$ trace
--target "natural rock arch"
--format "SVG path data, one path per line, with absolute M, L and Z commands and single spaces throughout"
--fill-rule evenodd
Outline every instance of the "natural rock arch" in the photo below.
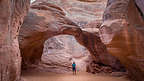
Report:
M 43 45 L 45 41 L 49 38 L 54 36 L 63 34 L 72 35 L 75 37 L 78 42 L 89 50 L 92 56 L 96 63 L 102 63 L 106 65 L 110 66 L 114 68 L 117 68 L 119 64 L 116 64 L 117 62 L 116 58 L 107 53 L 106 47 L 101 41 L 99 36 L 95 33 L 91 33 L 89 32 L 83 31 L 74 23 L 66 17 L 65 16 L 64 12 L 60 8 L 55 5 L 48 3 L 39 3 L 41 4 L 31 6 L 31 9 L 28 15 L 25 19 L 24 23 L 21 29 L 19 37 L 21 53 L 23 58 L 23 63 L 26 64 L 25 66 L 32 63 L 38 63 L 40 60 L 43 50 Z
M 80 44 L 87 48 L 95 61 L 95 62 L 100 63 L 102 63 L 106 65 L 111 65 L 109 66 L 116 68 L 113 66 L 115 66 L 117 62 L 116 58 L 112 56 L 107 53 L 106 46 L 101 42 L 100 37 L 97 36 L 97 35 L 83 31 L 79 28 L 67 28 L 63 30 L 61 30 L 58 32 L 52 32 L 50 36 L 48 35 L 50 34 L 46 32 L 48 31 L 43 32 L 42 34 L 37 32 L 38 34 L 33 35 L 35 36 L 31 36 L 35 38 L 30 38 L 31 39 L 30 42 L 26 41 L 29 42 L 25 44 L 19 43 L 22 44 L 23 48 L 22 49 L 20 45 L 20 47 L 24 62 L 31 63 L 29 64 L 34 63 L 35 63 L 39 62 L 43 51 L 43 45 L 46 40 L 51 37 L 59 35 L 71 35 L 75 37 L 79 44 Z M 29 37 L 28 39 L 29 40 Z

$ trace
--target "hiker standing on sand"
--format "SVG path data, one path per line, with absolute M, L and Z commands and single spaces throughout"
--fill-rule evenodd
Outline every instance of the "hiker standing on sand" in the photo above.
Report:
M 73 75 L 76 75 L 76 65 L 74 61 L 72 64 Z

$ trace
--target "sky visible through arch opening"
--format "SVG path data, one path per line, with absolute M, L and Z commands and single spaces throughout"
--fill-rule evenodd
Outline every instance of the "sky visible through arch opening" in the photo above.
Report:
M 31 3 L 35 1 L 36 0 L 31 0 Z

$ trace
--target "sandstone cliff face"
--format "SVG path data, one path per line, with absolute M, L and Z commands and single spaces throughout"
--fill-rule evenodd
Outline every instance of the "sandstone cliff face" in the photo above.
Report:
M 51 3 L 58 6 L 65 12 L 66 16 L 67 17 L 71 20 L 78 24 L 80 27 L 84 27 L 87 23 L 94 21 L 96 22 L 100 22 L 102 21 L 102 17 L 104 10 L 106 6 L 107 0 L 38 0 L 34 3 L 33 4 L 33 5 L 39 3 L 37 2 L 42 2 Z
M 104 16 L 104 21 L 101 27 L 100 32 L 101 38 L 103 41 L 107 46 L 107 48 L 111 54 L 119 58 L 121 62 L 125 65 L 128 70 L 130 76 L 134 79 L 138 81 L 143 81 L 144 71 L 144 54 L 143 56 L 144 50 L 143 51 L 144 44 L 144 40 L 142 35 L 144 34 L 143 32 L 144 28 L 144 22 L 142 17 L 143 11 L 143 6 L 144 1 L 140 0 L 120 0 L 109 0 L 108 5 L 105 11 Z M 137 3 L 137 7 L 136 5 Z
M 139 11 L 142 17 L 143 15 L 144 17 L 144 1 L 142 0 L 135 0 L 136 7 L 137 5 L 139 9 L 137 9 L 141 11 Z
M 106 50 L 106 46 L 101 42 L 100 38 L 96 33 L 92 33 L 84 31 L 81 30 L 79 26 L 66 17 L 66 15 L 63 10 L 59 7 L 51 3 L 43 2 L 36 2 L 36 3 L 32 5 L 30 11 L 28 15 L 25 19 L 24 23 L 21 29 L 19 39 L 20 43 L 20 47 L 23 59 L 23 63 L 26 64 L 25 66 L 29 64 L 36 64 L 40 61 L 43 50 L 43 45 L 46 40 L 51 37 L 57 35 L 64 34 L 73 35 L 80 44 L 86 47 L 89 51 L 92 57 L 93 60 L 94 58 L 95 63 L 101 63 L 114 68 L 116 68 L 121 64 L 117 64 L 117 59 L 112 56 L 108 54 Z
M 0 18 L 0 81 L 18 81 L 20 80 L 21 64 L 21 60 L 19 48 L 18 37 L 20 26 L 22 25 L 24 16 L 25 16 L 28 10 L 29 4 L 29 0 L 0 0 L 0 9 L 1 13 Z

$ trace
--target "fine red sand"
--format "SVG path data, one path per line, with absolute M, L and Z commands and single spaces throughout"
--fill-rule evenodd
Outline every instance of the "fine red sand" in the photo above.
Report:
M 23 76 L 24 80 L 27 81 L 131 81 L 124 77 L 117 77 L 105 75 L 96 75 L 84 72 L 81 72 L 76 75 L 74 75 L 71 73 L 62 74 L 50 73 L 44 73 L 40 72 L 42 73 L 36 72 L 38 73 L 34 72 L 36 73 L 32 72 L 27 72 L 29 73 L 24 73 Z

